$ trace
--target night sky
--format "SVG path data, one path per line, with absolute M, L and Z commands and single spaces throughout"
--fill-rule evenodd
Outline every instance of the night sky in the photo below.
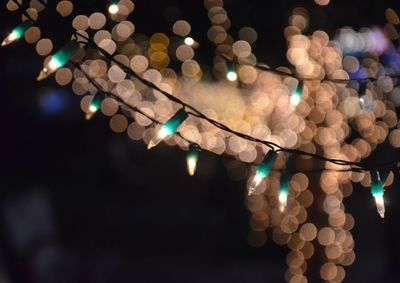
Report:
M 0 282 L 20 283 L 75 282 L 253 282 L 284 282 L 286 247 L 277 245 L 269 238 L 265 246 L 257 249 L 248 246 L 249 214 L 244 205 L 246 181 L 232 181 L 221 159 L 205 155 L 201 157 L 196 177 L 189 177 L 185 168 L 185 153 L 176 148 L 161 145 L 149 152 L 142 141 L 134 142 L 125 134 L 118 135 L 111 131 L 106 117 L 97 114 L 90 122 L 86 121 L 79 105 L 80 99 L 67 87 L 59 87 L 52 78 L 40 83 L 35 82 L 43 60 L 36 53 L 33 45 L 20 42 L 12 46 L 0 49 L 0 225 Z M 385 10 L 390 7 L 400 12 L 399 1 L 332 0 L 328 7 L 319 7 L 312 1 L 281 0 L 277 1 L 225 0 L 225 7 L 232 20 L 232 35 L 242 26 L 253 26 L 258 32 L 259 39 L 253 50 L 260 60 L 274 66 L 289 66 L 286 57 L 286 44 L 283 32 L 292 9 L 298 6 L 306 7 L 310 12 L 311 21 L 310 30 L 323 29 L 333 36 L 335 30 L 344 26 L 359 28 L 385 24 Z M 400 250 L 400 211 L 399 174 L 395 173 L 395 183 L 387 192 L 388 206 L 385 220 L 379 219 L 369 191 L 356 186 L 353 195 L 345 200 L 346 210 L 354 216 L 356 222 L 354 231 L 356 262 L 346 270 L 346 282 L 399 282 Z M 193 33 L 201 43 L 198 60 L 211 66 L 214 46 L 207 40 L 206 34 L 209 24 L 206 10 L 200 1 L 137 0 L 131 19 L 140 33 L 171 32 L 168 10 L 191 22 Z M 71 37 L 71 18 L 64 19 L 49 12 L 42 15 L 42 33 L 54 39 L 55 44 L 61 44 Z M 3 37 L 19 20 L 19 14 L 7 12 L 2 2 L 0 12 L 1 23 L 0 32 Z M 89 14 L 96 10 L 105 11 L 106 1 L 78 1 L 76 13 Z M 384 146 L 368 162 L 375 162 L 382 156 L 399 155 L 395 150 L 389 150 Z M 311 282 L 320 282 L 311 277 Z

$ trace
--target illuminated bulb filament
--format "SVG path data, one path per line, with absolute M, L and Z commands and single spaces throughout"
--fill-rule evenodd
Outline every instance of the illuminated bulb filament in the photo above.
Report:
M 236 81 L 238 77 L 236 72 L 232 71 L 229 71 L 226 76 L 228 80 L 232 82 Z
M 190 144 L 189 149 L 187 153 L 186 161 L 187 165 L 187 169 L 190 176 L 193 176 L 195 173 L 199 156 L 198 149 L 196 145 L 194 144 Z
M 249 187 L 248 192 L 248 196 L 250 196 L 254 193 L 256 189 L 261 183 L 264 177 L 260 174 L 257 173 L 254 177 Z
M 184 39 L 184 43 L 189 46 L 193 46 L 195 42 L 193 38 L 191 37 L 187 37 Z
M 108 9 L 109 13 L 113 15 L 118 13 L 119 12 L 119 8 L 118 4 L 111 4 Z
M 9 34 L 3 41 L 1 45 L 1 46 L 5 46 L 10 44 L 16 40 L 18 39 L 18 35 L 14 32 L 13 32 Z
M 297 106 L 300 103 L 304 87 L 303 82 L 299 80 L 298 85 L 295 91 L 291 96 L 290 98 L 290 102 L 293 106 Z
M 175 133 L 178 128 L 188 116 L 188 113 L 182 108 L 173 115 L 168 121 L 164 123 L 159 131 L 155 137 L 150 141 L 148 145 L 148 149 L 150 149 L 154 147 L 159 144 L 162 140 L 171 135 Z
M 301 101 L 300 97 L 296 95 L 292 95 L 290 98 L 290 102 L 293 106 L 297 106 L 300 102 Z
M 29 29 L 32 25 L 33 24 L 31 21 L 27 21 L 14 28 L 12 31 L 3 41 L 1 44 L 1 46 L 6 46 L 21 38 L 23 36 L 27 29 Z
M 156 146 L 163 140 L 167 137 L 172 134 L 168 129 L 163 126 L 158 133 L 149 143 L 147 148 L 150 149 Z
M 54 54 L 51 58 L 51 59 L 41 71 L 38 77 L 37 78 L 38 82 L 46 78 L 50 75 L 52 74 L 60 68 L 67 64 L 67 63 L 71 58 L 79 49 L 79 44 L 75 41 L 71 41 Z
M 194 158 L 188 158 L 187 161 L 187 169 L 190 176 L 194 176 L 196 170 L 197 164 L 197 160 Z
M 280 212 L 284 212 L 286 208 L 287 204 L 287 202 L 288 194 L 286 192 L 280 192 L 279 195 L 279 200 L 280 204 L 279 209 L 280 207 Z
M 374 195 L 375 203 L 376 203 L 377 211 L 382 219 L 385 215 L 385 207 L 383 195 Z

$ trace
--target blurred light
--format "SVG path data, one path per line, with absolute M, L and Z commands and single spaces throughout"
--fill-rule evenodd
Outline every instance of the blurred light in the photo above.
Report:
M 238 77 L 236 72 L 234 71 L 228 71 L 228 73 L 226 75 L 227 79 L 232 82 L 236 81 Z
M 75 41 L 71 41 L 67 44 L 52 56 L 51 59 L 42 70 L 37 78 L 38 82 L 46 78 L 53 73 L 58 69 L 64 66 L 79 49 L 79 44 Z
M 273 164 L 277 157 L 277 153 L 273 151 L 269 151 L 260 164 L 257 169 L 256 174 L 253 179 L 249 187 L 248 191 L 248 195 L 252 195 L 255 191 L 256 187 L 258 187 L 262 181 L 262 180 L 268 176 L 272 169 Z
M 109 13 L 113 15 L 117 14 L 119 11 L 119 7 L 117 3 L 113 3 L 109 6 L 108 11 Z
M 186 159 L 187 163 L 187 169 L 190 176 L 194 176 L 196 170 L 197 164 L 198 159 L 199 155 L 197 148 L 195 145 L 191 144 L 189 147 L 189 148 Z
M 1 44 L 1 46 L 5 46 L 10 44 L 15 41 L 21 38 L 24 34 L 26 30 L 27 30 L 33 25 L 32 21 L 26 21 L 24 22 L 12 30 L 12 32 L 5 38 Z
M 193 38 L 191 37 L 187 37 L 184 39 L 184 43 L 189 46 L 195 45 L 194 44 L 195 42 Z
M 69 100 L 68 99 L 69 97 L 67 92 L 63 90 L 59 90 L 49 89 L 40 94 L 38 100 L 39 105 L 41 109 L 45 114 L 50 115 L 55 115 L 65 110 L 69 104 Z
M 155 137 L 151 140 L 150 141 L 148 145 L 148 149 L 150 149 L 154 147 L 159 144 L 162 140 L 171 135 L 175 133 L 177 129 L 183 122 L 185 120 L 188 118 L 188 113 L 182 108 L 172 117 L 165 123 L 164 123 L 159 131 Z

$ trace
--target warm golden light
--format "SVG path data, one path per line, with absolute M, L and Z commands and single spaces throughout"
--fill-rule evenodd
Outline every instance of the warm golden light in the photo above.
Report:
M 171 135 L 171 132 L 167 129 L 162 127 L 157 134 L 149 143 L 147 148 L 150 149 L 156 146 L 164 139 L 170 135 Z
M 263 176 L 259 175 L 261 174 L 256 174 L 253 179 L 248 189 L 248 194 L 249 196 L 253 195 L 256 189 L 261 183 L 263 179 Z
M 3 41 L 1 44 L 1 46 L 5 46 L 10 44 L 18 39 L 18 37 L 17 33 L 13 32 L 7 36 Z
M 280 192 L 279 195 L 279 201 L 280 205 L 279 206 L 280 212 L 284 212 L 286 208 L 287 204 L 287 200 L 288 196 L 287 192 Z
M 187 169 L 190 176 L 194 176 L 196 169 L 197 164 L 197 160 L 194 158 L 188 158 L 187 161 Z

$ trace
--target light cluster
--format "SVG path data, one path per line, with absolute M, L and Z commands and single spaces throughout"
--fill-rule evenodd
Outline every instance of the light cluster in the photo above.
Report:
M 290 250 L 287 257 L 288 271 L 285 276 L 288 282 L 306 282 L 307 262 L 313 255 L 316 248 L 323 248 L 325 262 L 320 269 L 321 279 L 331 282 L 341 282 L 345 276 L 344 266 L 351 265 L 355 258 L 353 239 L 350 232 L 354 224 L 352 216 L 345 212 L 343 200 L 351 195 L 354 182 L 370 188 L 380 216 L 384 218 L 384 189 L 393 183 L 393 173 L 375 168 L 364 168 L 361 162 L 372 154 L 379 144 L 387 140 L 396 148 L 400 147 L 400 131 L 395 107 L 400 105 L 398 81 L 397 75 L 400 71 L 400 58 L 383 65 L 379 56 L 390 53 L 393 47 L 389 39 L 396 39 L 395 27 L 400 21 L 394 10 L 388 9 L 386 13 L 387 22 L 385 29 L 390 37 L 379 40 L 383 34 L 375 30 L 363 30 L 359 33 L 349 29 L 341 30 L 337 38 L 332 41 L 326 32 L 319 30 L 308 33 L 310 15 L 305 8 L 295 8 L 284 31 L 288 46 L 287 57 L 293 68 L 283 66 L 273 69 L 257 60 L 252 47 L 258 39 L 257 31 L 251 27 L 240 28 L 237 41 L 230 33 L 231 21 L 222 0 L 204 0 L 211 26 L 206 34 L 215 47 L 212 75 L 216 80 L 206 80 L 203 65 L 195 59 L 196 49 L 200 47 L 189 21 L 177 20 L 171 28 L 171 35 L 156 33 L 150 36 L 138 33 L 135 24 L 127 17 L 136 9 L 132 0 L 110 1 L 106 13 L 96 12 L 90 15 L 75 15 L 71 25 L 76 31 L 72 40 L 52 55 L 53 43 L 49 38 L 41 38 L 41 31 L 34 23 L 44 6 L 33 0 L 24 14 L 24 23 L 18 26 L 7 36 L 2 45 L 7 45 L 25 36 L 27 43 L 36 43 L 37 54 L 47 57 L 38 79 L 43 79 L 54 73 L 58 85 L 71 84 L 73 92 L 82 97 L 81 107 L 88 120 L 98 111 L 110 117 L 110 128 L 117 133 L 126 132 L 132 140 L 142 140 L 151 148 L 163 141 L 169 145 L 176 145 L 187 151 L 187 168 L 190 175 L 194 176 L 200 155 L 205 152 L 232 157 L 226 163 L 229 175 L 237 181 L 250 175 L 246 205 L 251 214 L 248 241 L 253 247 L 260 247 L 266 243 L 266 230 L 271 227 L 276 244 L 287 244 Z M 327 226 L 319 227 L 308 220 L 307 208 L 320 205 L 327 217 Z M 56 11 L 64 18 L 73 14 L 74 5 L 71 1 L 59 1 Z M 10 11 L 21 8 L 12 0 L 6 4 Z M 315 0 L 316 4 L 326 6 L 330 1 Z M 351 54 L 355 48 L 364 55 L 356 57 Z M 258 164 L 248 171 L 246 164 Z M 172 62 L 179 64 L 180 69 L 172 68 Z M 398 169 L 396 163 L 390 170 Z

